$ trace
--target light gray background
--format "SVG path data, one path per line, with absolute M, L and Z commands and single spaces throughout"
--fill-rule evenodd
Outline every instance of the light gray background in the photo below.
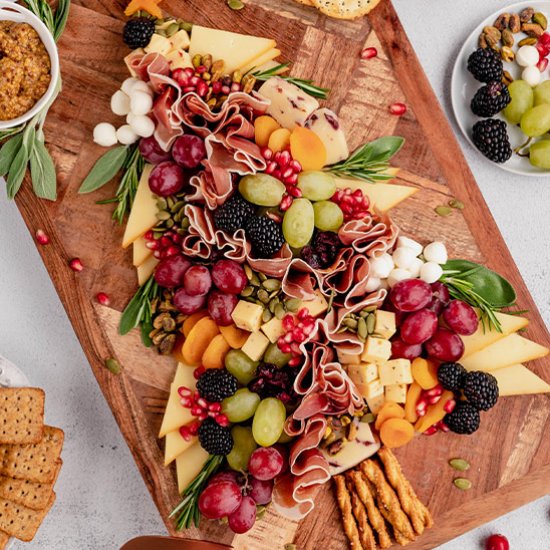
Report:
M 35 384 L 47 391 L 47 422 L 65 429 L 64 465 L 56 488 L 58 500 L 32 544 L 17 543 L 14 547 L 65 550 L 97 550 L 118 548 L 123 542 L 139 534 L 164 534 L 165 528 L 100 391 L 31 238 L 14 204 L 6 200 L 3 188 L 0 195 L 0 353 L 17 364 Z M 501 171 L 482 158 L 459 137 L 460 143 L 484 195 L 517 264 L 547 324 L 550 322 L 549 231 L 550 178 L 526 179 Z M 504 4 L 498 0 L 394 0 L 399 15 L 436 93 L 457 133 L 449 102 L 450 72 L 458 50 L 468 33 L 481 20 Z M 502 532 L 508 536 L 513 550 L 541 550 L 550 548 L 550 498 L 548 496 L 443 546 L 444 550 L 466 550 L 482 548 L 481 542 L 488 533 Z

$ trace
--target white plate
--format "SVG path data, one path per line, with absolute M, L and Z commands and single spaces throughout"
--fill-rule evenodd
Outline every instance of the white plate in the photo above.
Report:
M 451 89 L 451 97 L 453 110 L 459 126 L 466 138 L 475 150 L 481 155 L 473 143 L 471 135 L 473 125 L 481 119 L 473 114 L 470 108 L 470 103 L 475 93 L 483 84 L 477 81 L 467 69 L 467 60 L 470 55 L 478 46 L 479 35 L 484 27 L 492 25 L 500 13 L 518 13 L 526 7 L 532 7 L 537 11 L 541 11 L 550 17 L 550 1 L 526 1 L 503 7 L 483 21 L 470 35 L 466 40 L 457 57 L 452 74 Z M 510 159 L 505 163 L 500 164 L 496 163 L 491 163 L 507 171 L 526 176 L 540 176 L 547 175 L 549 171 L 532 166 L 527 158 L 520 157 L 514 153 Z M 510 141 L 513 149 L 525 142 L 526 138 L 518 127 L 507 124 Z M 521 67 L 514 63 L 504 63 L 504 68 L 509 71 L 514 79 L 519 79 L 521 75 Z M 547 80 L 549 76 L 548 68 L 543 75 L 543 80 Z M 499 114 L 495 118 L 505 119 Z

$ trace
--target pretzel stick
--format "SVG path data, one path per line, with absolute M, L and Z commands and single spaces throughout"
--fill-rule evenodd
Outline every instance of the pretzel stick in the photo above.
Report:
M 351 502 L 352 510 L 358 525 L 360 539 L 364 550 L 376 550 L 376 544 L 373 532 L 368 522 L 367 513 L 362 502 L 354 489 L 352 478 L 346 474 L 346 485 L 351 498 Z
M 350 496 L 347 491 L 344 476 L 338 475 L 333 477 L 336 487 L 336 494 L 337 500 L 342 516 L 344 531 L 350 543 L 351 550 L 362 550 L 362 546 L 359 537 L 358 528 L 351 510 L 351 505 Z

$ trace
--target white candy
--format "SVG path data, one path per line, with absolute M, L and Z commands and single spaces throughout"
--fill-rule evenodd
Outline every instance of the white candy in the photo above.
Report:
M 447 262 L 448 256 L 446 248 L 443 242 L 436 241 L 427 245 L 424 249 L 423 253 L 424 257 L 427 262 L 434 262 L 438 264 L 444 264 Z
M 519 65 L 525 67 L 535 66 L 539 61 L 539 53 L 535 46 L 530 45 L 526 45 L 519 48 L 516 54 L 515 60 Z
M 116 129 L 112 124 L 108 123 L 99 123 L 94 129 L 93 134 L 93 138 L 94 142 L 101 146 L 105 147 L 109 147 L 117 143 Z
M 414 258 L 413 262 L 407 267 L 407 272 L 408 270 L 412 278 L 419 278 L 421 269 L 424 264 L 424 262 L 419 258 Z
M 152 89 L 146 82 L 139 80 L 132 86 L 131 91 L 131 93 L 138 92 L 136 91 L 141 91 L 146 93 L 152 97 L 154 93 Z
M 129 125 L 124 125 L 116 131 L 116 136 L 119 142 L 124 145 L 129 145 L 135 143 L 138 139 L 138 135 L 134 131 Z
M 524 69 L 522 73 L 522 79 L 526 82 L 532 87 L 536 86 L 540 82 L 541 78 L 541 74 L 539 70 L 536 66 L 529 66 Z
M 420 270 L 420 278 L 425 282 L 430 284 L 435 282 L 439 280 L 443 273 L 443 270 L 439 264 L 434 262 L 428 262 L 423 264 Z
M 143 137 L 148 137 L 152 136 L 155 130 L 155 123 L 148 116 L 142 115 L 131 115 L 129 124 L 132 129 L 138 136 Z
M 129 96 L 132 90 L 133 86 L 139 82 L 140 82 L 140 80 L 136 78 L 132 77 L 128 78 L 123 82 L 121 86 L 121 90 Z
M 397 239 L 397 248 L 409 248 L 413 250 L 415 254 L 415 256 L 419 256 L 422 252 L 423 248 L 421 244 L 414 240 L 407 237 L 402 236 Z
M 416 258 L 416 255 L 413 249 L 409 248 L 402 248 L 400 247 L 395 250 L 392 255 L 393 260 L 396 266 L 404 269 L 408 269 L 409 267 Z
M 111 101 L 111 109 L 113 113 L 119 116 L 126 116 L 130 111 L 130 98 L 126 93 L 121 90 L 119 90 L 112 96 Z
M 402 280 L 408 279 L 412 278 L 408 270 L 397 268 L 392 270 L 387 279 L 388 284 L 390 288 L 394 286 L 397 283 Z
M 144 115 L 148 114 L 151 110 L 153 105 L 153 100 L 151 96 L 144 92 L 139 90 L 135 91 L 132 90 L 130 97 L 130 102 L 131 112 L 136 115 Z
M 380 256 L 373 258 L 369 259 L 370 269 L 369 275 L 378 278 L 383 279 L 387 278 L 390 273 L 394 267 L 394 263 L 392 258 L 389 254 L 385 253 Z
M 369 276 L 367 282 L 367 284 L 365 288 L 365 293 L 368 293 L 373 292 L 379 289 L 381 285 L 381 280 L 378 278 Z

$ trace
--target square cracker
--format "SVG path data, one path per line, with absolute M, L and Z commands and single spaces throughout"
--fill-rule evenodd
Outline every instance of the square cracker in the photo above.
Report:
M 28 444 L 37 443 L 42 439 L 44 426 L 44 406 L 45 394 L 43 390 L 38 388 L 0 388 L 0 444 Z
M 47 514 L 55 501 L 55 493 L 53 493 L 45 509 L 39 511 L 33 510 L 24 506 L 5 499 L 0 499 L 0 530 L 23 541 L 27 542 L 31 541 L 34 537 L 44 518 Z
M 19 479 L 24 479 L 40 483 L 52 483 L 55 478 L 64 438 L 64 434 L 61 429 L 48 426 L 45 426 L 43 439 L 40 443 L 27 445 L 0 445 L 0 474 L 4 476 Z
M 10 538 L 10 536 L 6 533 L 0 531 L 0 550 L 4 550 L 6 548 Z

